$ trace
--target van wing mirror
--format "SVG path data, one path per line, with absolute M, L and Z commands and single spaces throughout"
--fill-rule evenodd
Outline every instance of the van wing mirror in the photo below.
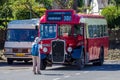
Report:
M 35 30 L 38 30 L 38 25 L 36 25 L 35 28 Z

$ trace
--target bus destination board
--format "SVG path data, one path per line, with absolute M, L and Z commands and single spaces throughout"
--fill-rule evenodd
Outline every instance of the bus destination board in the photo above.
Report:
M 66 12 L 60 11 L 50 11 L 52 12 L 47 12 L 47 21 L 72 21 L 72 11 L 64 11 Z

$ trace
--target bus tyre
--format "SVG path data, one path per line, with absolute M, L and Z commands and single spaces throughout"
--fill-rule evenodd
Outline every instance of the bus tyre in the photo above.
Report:
M 93 65 L 100 66 L 102 66 L 104 61 L 104 51 L 102 47 L 100 50 L 100 54 L 98 62 L 94 62 Z
M 41 70 L 45 70 L 46 68 L 46 64 L 47 66 L 46 61 L 47 60 L 41 60 L 40 68 Z
M 83 69 L 85 65 L 85 61 L 83 52 L 82 50 L 82 54 L 80 59 L 77 59 L 77 66 L 79 70 Z
M 13 60 L 8 58 L 7 61 L 7 62 L 9 65 L 13 64 Z

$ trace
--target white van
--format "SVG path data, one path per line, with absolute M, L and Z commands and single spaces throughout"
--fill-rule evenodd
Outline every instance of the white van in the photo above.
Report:
M 32 43 L 34 40 L 34 39 L 38 34 L 38 30 L 37 28 L 39 23 L 39 19 L 29 19 L 27 20 L 14 20 L 8 23 L 7 30 L 7 35 L 4 47 L 4 54 L 7 59 L 8 64 L 12 64 L 14 60 L 18 61 L 22 61 L 27 62 L 32 59 L 30 52 L 31 47 Z

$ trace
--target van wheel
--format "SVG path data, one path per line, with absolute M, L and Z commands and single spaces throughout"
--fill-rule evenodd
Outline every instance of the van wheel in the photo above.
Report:
M 40 68 L 41 70 L 45 70 L 46 68 L 46 64 L 47 66 L 46 60 L 41 60 Z
M 81 55 L 82 53 L 81 58 L 77 59 L 77 66 L 79 70 L 83 69 L 85 65 L 85 60 L 83 51 L 82 51 Z
M 93 65 L 100 66 L 102 66 L 104 61 L 104 51 L 102 47 L 100 50 L 100 54 L 98 62 L 94 62 Z
M 9 58 L 8 57 L 7 62 L 9 65 L 13 64 L 13 60 Z
M 25 63 L 28 63 L 28 60 L 24 60 Z

